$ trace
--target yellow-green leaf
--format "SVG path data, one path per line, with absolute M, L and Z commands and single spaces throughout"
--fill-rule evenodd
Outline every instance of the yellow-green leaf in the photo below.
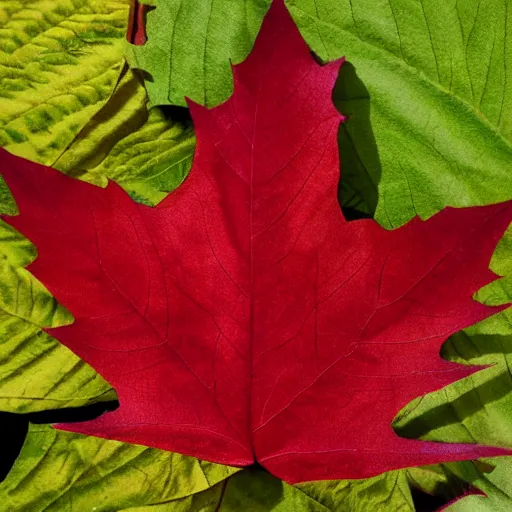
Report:
M 2 1 L 0 14 L 0 144 L 14 153 L 44 164 L 52 164 L 83 126 L 108 99 L 118 78 L 122 65 L 122 46 L 127 20 L 129 0 L 61 0 L 49 2 L 42 0 Z
M 54 430 L 50 426 L 32 425 L 20 454 L 7 478 L 0 485 L 0 502 L 4 510 L 20 512 L 60 512 L 64 510 L 75 512 L 93 511 L 98 512 L 110 512 L 130 507 L 144 506 L 182 498 L 207 489 L 235 473 L 239 469 L 214 464 L 172 453 L 139 446 Z
M 54 167 L 79 178 L 104 187 L 108 178 L 120 184 L 137 201 L 151 205 L 156 204 L 181 183 L 190 168 L 195 146 L 195 138 L 191 122 L 185 109 L 179 111 L 160 108 L 148 109 L 146 92 L 140 78 L 133 71 L 125 69 L 123 75 L 110 100 L 81 131 L 67 150 L 56 162 Z

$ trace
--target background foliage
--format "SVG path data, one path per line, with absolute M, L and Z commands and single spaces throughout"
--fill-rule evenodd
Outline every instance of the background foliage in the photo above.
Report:
M 322 62 L 346 56 L 333 97 L 340 111 L 351 117 L 339 133 L 342 176 L 340 195 L 343 206 L 358 214 L 371 215 L 386 228 L 397 227 L 415 215 L 427 218 L 446 206 L 465 206 L 497 202 L 512 198 L 511 156 L 512 120 L 506 114 L 512 107 L 511 9 L 508 0 L 421 0 L 394 0 L 377 4 L 371 0 L 287 0 L 287 5 L 308 44 Z M 227 98 L 231 91 L 230 61 L 242 61 L 251 47 L 269 2 L 265 0 L 246 0 L 247 11 L 232 10 L 226 18 L 224 2 L 157 0 L 147 19 L 147 47 L 130 48 L 124 40 L 129 1 L 117 0 L 8 1 L 0 5 L 0 144 L 15 154 L 49 165 L 102 187 L 112 178 L 136 200 L 152 206 L 182 182 L 191 164 L 195 142 L 193 128 L 183 102 L 184 95 L 211 106 Z M 450 506 L 451 511 L 510 510 L 512 503 L 508 481 L 509 457 L 480 463 L 467 462 L 392 472 L 369 480 L 321 482 L 288 486 L 256 467 L 240 471 L 153 449 L 55 431 L 46 426 L 69 409 L 97 403 L 105 409 L 117 397 L 106 381 L 40 328 L 66 324 L 73 319 L 23 267 L 37 256 L 34 246 L 3 222 L 0 226 L 0 409 L 33 420 L 20 455 L 0 489 L 0 498 L 14 511 L 72 510 L 189 511 L 273 510 L 280 511 L 412 511 L 423 506 L 415 488 L 448 500 L 474 485 L 487 493 L 488 497 L 468 496 Z M 511 309 L 452 337 L 443 348 L 443 356 L 459 362 L 494 366 L 432 394 L 416 400 L 399 414 L 394 425 L 401 435 L 441 441 L 467 441 L 512 446 Z M 511 229 L 495 251 L 491 267 L 504 278 L 479 291 L 476 297 L 486 304 L 502 304 L 512 300 Z M 15 204 L 3 183 L 0 187 L 0 208 L 3 213 L 15 212 Z M 146 73 L 131 70 L 122 59 L 125 46 L 129 62 Z

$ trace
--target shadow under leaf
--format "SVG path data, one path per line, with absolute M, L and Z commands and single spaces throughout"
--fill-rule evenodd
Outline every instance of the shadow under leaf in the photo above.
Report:
M 341 170 L 341 177 L 339 187 L 339 199 L 343 209 L 348 208 L 359 211 L 372 217 L 377 206 L 378 192 L 378 185 L 381 175 L 381 166 L 377 146 L 370 119 L 371 103 L 370 95 L 366 87 L 358 76 L 354 67 L 350 62 L 345 62 L 341 67 L 340 72 L 333 91 L 333 101 L 337 109 L 349 119 L 340 125 L 338 136 Z
M 107 401 L 93 404 L 77 408 L 67 408 L 51 410 L 22 414 L 4 412 L 0 412 L 0 451 L 2 455 L 0 458 L 0 482 L 4 480 L 11 469 L 23 446 L 28 430 L 29 423 L 40 424 L 48 424 L 89 421 L 98 417 L 102 414 L 108 411 L 113 411 L 119 407 L 119 401 Z

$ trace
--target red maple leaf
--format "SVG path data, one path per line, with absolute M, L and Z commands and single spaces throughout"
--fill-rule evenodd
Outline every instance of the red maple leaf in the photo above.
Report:
M 193 168 L 185 182 L 155 209 L 134 203 L 122 189 L 111 182 L 105 190 L 73 179 L 56 171 L 3 153 L 2 172 L 17 200 L 22 214 L 7 220 L 36 244 L 40 255 L 29 268 L 75 317 L 73 325 L 47 331 L 95 368 L 118 392 L 121 407 L 92 421 L 65 426 L 72 431 L 171 450 L 230 465 L 249 465 L 255 460 L 286 481 L 366 477 L 396 468 L 507 453 L 504 449 L 468 445 L 425 442 L 397 437 L 390 425 L 395 414 L 412 399 L 477 371 L 439 358 L 440 344 L 451 334 L 498 311 L 473 301 L 472 293 L 495 278 L 487 266 L 496 243 L 512 218 L 512 204 L 445 210 L 425 222 L 416 219 L 395 231 L 386 231 L 372 220 L 345 221 L 337 201 L 339 166 L 336 139 L 341 117 L 329 98 L 342 61 L 320 66 L 315 63 L 281 1 L 273 3 L 250 58 L 234 69 L 235 93 L 229 101 L 211 110 L 190 103 L 198 140 Z

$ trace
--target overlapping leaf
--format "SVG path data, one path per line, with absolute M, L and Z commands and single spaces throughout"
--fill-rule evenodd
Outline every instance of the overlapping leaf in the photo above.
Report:
M 91 402 L 115 399 L 115 394 L 100 376 L 70 351 L 41 330 L 42 327 L 55 327 L 72 322 L 71 316 L 24 267 L 36 257 L 36 251 L 32 244 L 5 223 L 0 223 L 0 410 L 14 412 L 32 412 L 41 410 L 84 405 Z
M 509 171 L 512 158 L 512 123 L 506 114 L 512 107 L 512 85 L 510 60 L 511 30 L 506 30 L 512 19 L 508 2 L 501 0 L 460 2 L 435 0 L 412 3 L 405 0 L 395 0 L 377 5 L 370 0 L 348 0 L 334 3 L 328 0 L 287 0 L 287 4 L 299 28 L 311 47 L 322 59 L 329 60 L 344 56 L 353 64 L 370 97 L 370 111 L 359 110 L 355 101 L 352 123 L 346 126 L 363 167 L 379 187 L 379 202 L 375 218 L 387 227 L 399 226 L 416 214 L 425 219 L 446 205 L 459 206 L 493 203 L 512 197 L 512 176 Z M 364 133 L 358 130 L 369 120 L 375 137 L 376 151 L 364 151 Z
M 36 243 L 41 254 L 30 269 L 54 290 L 75 315 L 75 323 L 55 334 L 101 372 L 119 391 L 121 408 L 94 421 L 71 427 L 79 431 L 147 444 L 233 464 L 249 464 L 254 456 L 274 472 L 290 481 L 342 477 L 360 477 L 410 465 L 504 452 L 470 446 L 433 445 L 397 438 L 389 426 L 395 412 L 412 398 L 473 372 L 437 358 L 439 346 L 448 335 L 494 312 L 470 299 L 473 292 L 492 279 L 486 265 L 496 242 L 510 220 L 510 204 L 441 213 L 429 222 L 415 221 L 391 233 L 368 221 L 345 223 L 336 200 L 338 165 L 335 137 L 340 117 L 328 97 L 340 65 L 316 66 L 281 3 L 277 2 L 266 20 L 255 51 L 236 73 L 237 92 L 229 102 L 211 111 L 196 106 L 193 117 L 201 137 L 194 168 L 186 183 L 154 210 L 137 205 L 115 186 L 102 190 L 6 155 L 3 171 L 20 202 L 21 216 L 9 220 Z M 314 429 L 306 425 L 306 418 L 315 415 Z M 343 423 L 343 439 L 333 433 Z M 366 424 L 372 424 L 372 437 L 365 435 Z M 382 446 L 372 446 L 376 436 Z M 41 186 L 51 195 L 40 194 Z
M 79 131 L 108 99 L 118 79 L 122 68 L 123 40 L 126 23 L 128 2 L 124 0 L 114 0 L 106 3 L 96 0 L 63 0 L 52 2 L 23 0 L 2 2 L 0 6 L 0 146 L 7 147 L 11 152 L 48 165 L 52 165 Z M 0 203 L 7 204 L 13 202 L 4 183 L 0 179 Z
M 367 89 L 367 94 L 353 99 L 345 113 L 353 115 L 352 123 L 344 127 L 348 149 L 360 171 L 368 174 L 367 192 L 375 198 L 375 189 L 379 185 L 379 203 L 375 218 L 387 227 L 397 227 L 416 215 L 426 219 L 447 205 L 464 206 L 504 201 L 512 197 L 512 186 L 510 174 L 512 125 L 506 113 L 512 106 L 512 84 L 509 46 L 512 31 L 507 29 L 511 16 L 505 0 L 494 0 L 484 3 L 473 0 L 462 3 L 431 0 L 410 5 L 406 0 L 397 0 L 377 6 L 370 0 L 347 0 L 333 4 L 330 0 L 285 0 L 310 48 L 326 61 L 345 56 Z M 153 103 L 183 104 L 184 95 L 206 105 L 217 104 L 228 96 L 228 52 L 210 51 L 215 45 L 204 45 L 204 36 L 208 33 L 207 43 L 223 36 L 226 24 L 233 31 L 231 20 L 217 21 L 223 6 L 217 3 L 212 12 L 210 2 L 189 2 L 185 4 L 176 0 L 162 0 L 148 16 L 147 25 L 150 41 L 136 51 L 148 55 L 149 62 L 141 68 L 154 70 L 155 76 L 147 85 Z M 264 11 L 256 0 L 244 3 L 250 13 L 258 13 L 247 26 L 252 27 L 251 38 L 255 35 Z M 193 55 L 199 69 L 187 67 L 186 73 L 180 73 L 185 61 L 173 62 Z M 192 17 L 204 21 L 208 30 L 187 22 Z M 171 83 L 169 71 L 175 67 L 177 76 Z M 189 38 L 187 32 L 193 28 L 197 31 Z M 168 52 L 172 41 L 176 54 Z M 200 38 L 200 51 L 195 43 Z M 250 46 L 242 45 L 246 53 Z
M 63 0 L 52 2 L 22 0 L 1 2 L 0 11 L 0 89 L 0 145 L 6 147 L 12 152 L 45 164 L 53 164 L 84 125 L 109 97 L 117 81 L 122 65 L 122 45 L 126 24 L 128 2 L 124 0 L 114 0 L 107 2 L 95 0 Z
M 46 426 L 32 425 L 20 455 L 7 479 L 0 486 L 0 497 L 5 507 L 22 512 L 56 512 L 68 507 L 73 511 L 90 510 L 101 512 L 120 510 L 143 512 L 238 512 L 243 509 L 255 512 L 325 512 L 378 510 L 382 512 L 410 512 L 414 510 L 405 472 L 392 472 L 368 480 L 348 482 L 317 482 L 290 486 L 260 469 L 241 470 L 147 448 L 57 431 Z
M 63 169 L 70 168 L 77 162 L 80 162 L 79 167 L 80 171 L 84 171 L 86 169 L 94 168 L 94 163 L 90 163 L 91 161 L 87 161 L 90 155 L 94 154 L 95 149 L 95 145 L 97 146 L 98 140 L 96 140 L 91 144 L 89 146 L 86 137 L 83 137 L 82 143 L 78 142 L 75 146 L 76 153 L 72 152 L 70 153 L 70 157 L 62 159 L 62 165 L 59 167 Z M 133 141 L 134 140 L 139 142 L 141 151 L 144 151 L 143 148 L 149 148 L 150 141 L 144 141 L 144 136 L 142 133 L 141 136 L 136 135 L 132 137 L 126 137 L 126 140 L 121 143 L 118 147 L 119 148 L 119 152 L 117 157 L 117 161 L 124 161 L 124 154 L 132 153 L 133 157 L 129 159 L 135 164 L 142 161 L 144 158 L 144 153 L 139 153 L 137 149 L 130 151 L 130 145 L 129 141 Z M 353 144 L 351 155 L 354 159 L 354 163 L 359 156 L 356 150 L 361 150 L 360 141 L 368 139 L 368 134 L 363 131 L 364 124 L 358 124 L 359 120 L 357 114 L 352 120 L 353 121 L 352 125 L 345 125 L 345 130 L 348 127 L 352 128 L 352 130 L 348 137 L 345 139 L 349 144 Z M 157 197 L 159 200 L 162 196 L 161 192 L 171 188 L 168 184 L 168 179 L 162 188 L 158 183 L 155 188 L 150 181 L 147 188 L 144 183 L 144 193 L 142 193 L 140 199 L 145 202 L 151 203 L 152 202 L 157 202 L 153 198 Z M 128 171 L 123 170 L 123 172 L 127 172 L 132 175 L 125 181 L 130 184 L 127 188 L 132 194 L 134 197 L 138 197 L 134 187 L 139 186 L 140 181 L 146 178 L 143 176 L 139 176 L 131 174 L 133 168 L 133 171 L 136 171 L 136 165 L 129 167 L 127 167 Z M 159 510 L 179 510 L 177 503 L 173 503 L 171 506 L 177 508 L 166 508 L 170 505 L 166 504 L 162 504 L 158 509 Z M 367 180 L 369 189 L 374 198 L 376 197 L 371 180 Z M 155 168 L 150 164 L 145 167 L 149 175 L 153 172 Z M 494 399 L 492 393 L 483 401 L 484 406 L 486 402 L 492 402 Z M 365 163 L 360 161 L 356 163 L 361 166 L 358 170 L 365 171 Z M 496 298 L 489 298 L 488 294 L 487 296 L 481 296 L 486 300 L 491 300 L 495 303 L 497 302 Z M 408 209 L 404 209 L 404 218 L 410 214 L 410 208 L 406 208 Z M 367 156 L 368 152 L 365 147 L 363 151 L 359 151 L 363 156 Z M 357 100 L 355 100 L 355 106 L 354 104 L 355 112 L 359 113 Z M 494 283 L 491 287 L 495 287 L 492 290 L 500 290 L 495 286 L 501 286 L 501 284 Z M 351 113 L 351 109 L 345 107 L 342 111 Z M 350 141 L 350 136 L 355 134 L 357 135 L 353 137 L 355 142 Z M 122 174 L 117 172 L 115 176 L 122 178 Z M 219 488 L 217 493 L 222 494 L 223 488 Z M 114 170 L 113 166 L 107 166 L 111 172 Z M 490 325 L 491 333 L 494 328 L 492 323 L 487 325 Z M 97 179 L 94 172 L 91 180 Z M 152 132 L 149 129 L 146 133 L 150 136 Z M 363 100 L 368 106 L 368 98 Z M 218 506 L 217 501 L 215 505 L 212 504 L 212 508 Z M 163 176 L 166 176 L 167 169 L 163 172 Z M 393 179 L 397 181 L 398 177 L 396 174 Z M 95 168 L 101 170 L 101 164 Z M 470 385 L 466 381 L 466 390 Z M 184 510 L 193 510 L 193 508 L 184 508 Z M 361 184 L 356 182 L 356 189 Z M 143 509 L 136 508 L 138 510 L 147 510 L 144 506 Z M 103 174 L 109 175 L 108 170 L 107 172 L 103 172 Z M 505 256 L 500 260 L 505 262 Z M 112 158 L 111 162 L 115 162 L 116 160 Z M 164 121 L 162 117 L 160 117 L 160 121 Z M 156 189 L 157 194 L 155 195 L 153 194 Z M 400 208 L 400 205 L 396 205 L 396 208 Z M 488 7 L 484 4 L 483 9 Z M 160 127 L 161 126 L 166 123 L 160 123 Z M 499 266 L 495 266 L 496 271 Z M 162 157 L 161 162 L 165 161 Z M 402 215 L 399 211 L 398 216 Z M 497 387 L 493 388 L 496 392 Z M 155 128 L 158 123 L 160 122 L 155 123 Z M 119 137 L 119 131 L 116 136 Z M 155 508 L 150 507 L 152 511 Z M 163 164 L 164 169 L 167 167 Z M 84 176 L 88 173 L 84 172 Z M 505 325 L 502 322 L 501 326 Z M 500 265 L 499 260 L 498 261 L 498 265 Z M 494 297 L 497 295 L 493 293 Z M 365 119 L 365 123 L 368 121 Z M 83 144 L 84 140 L 86 144 Z M 504 299 L 503 302 L 507 302 Z M 99 135 L 100 131 L 97 132 Z M 353 194 L 356 196 L 358 194 Z M 347 160 L 344 161 L 347 163 Z M 85 161 L 85 164 L 82 163 Z M 344 181 L 347 183 L 347 180 Z M 501 293 L 500 291 L 497 293 Z M 503 387 L 500 389 L 504 389 Z M 172 184 L 172 178 L 171 181 Z
M 458 333 L 443 348 L 443 355 L 451 360 L 480 365 L 494 365 L 486 371 L 454 384 L 409 405 L 396 422 L 397 431 L 403 435 L 438 441 L 455 440 L 502 444 L 506 445 L 512 443 L 512 414 L 512 382 L 509 368 L 512 363 L 511 351 L 512 343 L 510 336 L 488 335 L 477 335 L 469 336 L 464 333 Z M 510 464 L 509 457 L 492 461 L 496 468 L 493 472 L 483 472 L 471 464 L 449 465 L 448 475 L 456 474 L 459 478 L 480 489 L 488 495 L 489 499 L 476 496 L 462 499 L 453 510 L 506 510 L 510 503 L 510 497 L 506 494 L 508 487 L 500 482 Z M 432 492 L 438 491 L 433 487 Z
M 270 4 L 270 0 L 254 0 L 239 2 L 227 0 L 158 0 L 151 3 L 157 8 L 147 14 L 147 42 L 142 46 L 129 46 L 127 53 L 128 59 L 132 66 L 143 70 L 150 75 L 150 79 L 145 82 L 152 105 L 186 105 L 184 98 L 188 97 L 199 103 L 211 106 L 216 105 L 228 98 L 232 91 L 232 79 L 230 62 L 238 63 L 245 59 L 250 51 L 260 27 L 264 15 Z
M 48 426 L 33 425 L 30 430 L 21 454 L 8 477 L 0 486 L 0 494 L 4 509 L 22 512 L 60 511 L 67 509 L 74 511 L 95 510 L 99 512 L 149 505 L 180 499 L 205 490 L 235 473 L 238 469 L 213 464 L 175 454 L 123 443 L 56 431 Z
M 0 270 L 2 286 L 0 297 L 0 358 L 1 362 L 0 383 L 0 408 L 5 411 L 28 412 L 84 405 L 92 402 L 115 399 L 115 393 L 101 377 L 62 345 L 41 331 L 40 327 L 56 327 L 70 322 L 72 318 L 23 267 L 35 258 L 36 250 L 30 242 L 4 223 L 0 223 Z M 121 183 L 136 200 L 154 205 L 181 182 L 191 162 L 194 139 L 190 126 L 186 123 L 175 122 L 163 110 L 155 109 L 148 113 L 146 94 L 140 80 L 126 69 L 108 102 L 85 126 L 55 164 L 59 169 L 104 187 L 108 177 Z M 0 212 L 16 211 L 13 199 L 0 202 Z
M 195 138 L 187 112 L 156 108 L 148 110 L 146 92 L 139 77 L 129 70 L 125 70 L 125 74 L 116 88 L 110 101 L 92 119 L 78 135 L 70 146 L 55 164 L 55 168 L 94 184 L 105 186 L 108 178 L 119 184 L 137 201 L 149 205 L 155 205 L 180 184 L 190 169 L 195 143 Z
M 339 90 L 334 94 L 337 105 L 352 119 L 340 131 L 340 149 L 345 172 L 342 178 L 343 199 L 347 205 L 357 207 L 368 213 L 378 204 L 375 219 L 385 227 L 397 227 L 416 215 L 425 219 L 446 206 L 465 206 L 497 202 L 511 198 L 512 124 L 504 113 L 512 107 L 512 84 L 509 46 L 512 30 L 507 30 L 511 14 L 506 1 L 498 0 L 483 3 L 473 0 L 463 3 L 432 0 L 410 7 L 406 0 L 398 0 L 375 7 L 374 2 L 363 0 L 338 2 L 333 8 L 331 0 L 286 0 L 287 4 L 298 26 L 311 48 L 326 61 L 346 55 L 351 65 L 342 71 Z M 479 332 L 510 332 L 508 312 L 478 328 Z M 187 90 L 198 90 L 192 98 L 203 103 L 204 83 L 197 73 L 188 77 Z M 156 9 L 148 18 L 148 29 L 164 30 L 167 19 Z M 163 90 L 174 87 L 158 77 L 151 86 Z M 215 88 L 209 89 L 221 99 L 225 84 L 219 79 Z M 506 261 L 512 259 L 509 250 L 496 257 Z M 168 0 L 168 5 L 177 10 L 179 2 Z M 177 40 L 185 46 L 185 38 L 177 34 Z M 221 29 L 214 24 L 211 29 L 214 34 Z M 482 293 L 479 297 L 487 303 L 489 298 Z M 503 304 L 512 298 L 508 293 Z M 184 5 L 183 13 L 192 7 Z M 163 51 L 157 59 L 165 59 Z
M 483 474 L 470 465 L 464 464 L 457 468 L 458 472 L 461 477 L 465 479 L 473 485 L 475 489 L 479 489 L 480 492 L 457 499 L 450 505 L 444 509 L 444 512 L 508 512 L 512 507 L 512 489 L 510 481 L 510 473 L 512 469 L 512 458 L 504 458 L 495 460 L 496 467 L 491 473 Z
M 402 435 L 438 440 L 456 439 L 466 442 L 485 442 L 506 445 L 512 442 L 511 416 L 512 406 L 512 382 L 508 366 L 512 364 L 510 336 L 487 335 L 475 335 L 470 337 L 462 331 L 451 338 L 443 348 L 443 355 L 451 360 L 467 364 L 493 365 L 485 371 L 475 374 L 465 380 L 453 384 L 440 391 L 410 405 L 396 421 L 396 426 Z

